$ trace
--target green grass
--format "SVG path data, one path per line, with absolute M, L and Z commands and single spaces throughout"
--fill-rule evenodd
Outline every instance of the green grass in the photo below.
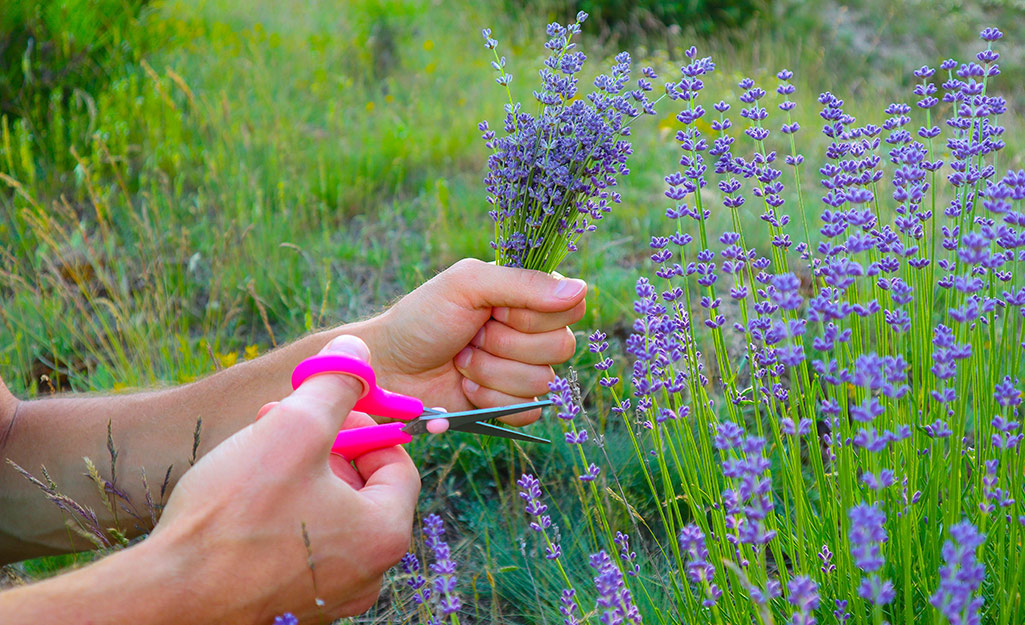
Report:
M 46 391 L 42 373 L 58 388 L 91 391 L 185 382 L 319 327 L 350 321 L 372 313 L 462 256 L 488 257 L 491 232 L 481 181 L 487 156 L 475 125 L 483 118 L 498 126 L 506 94 L 494 82 L 478 30 L 491 25 L 510 64 L 515 98 L 529 103 L 546 20 L 568 17 L 503 13 L 505 4 L 381 0 L 365 3 L 313 0 L 301 3 L 166 0 L 146 15 L 137 36 L 154 51 L 111 69 L 111 81 L 94 100 L 46 106 L 46 131 L 24 121 L 4 120 L 0 134 L 0 371 L 15 393 L 30 396 Z M 877 123 L 891 98 L 909 99 L 904 82 L 912 68 L 950 56 L 940 45 L 955 35 L 967 41 L 994 17 L 1022 17 L 1009 9 L 948 11 L 902 21 L 880 0 L 847 11 L 829 3 L 821 12 L 782 3 L 792 14 L 703 41 L 673 30 L 653 34 L 648 48 L 632 50 L 637 64 L 653 64 L 663 80 L 676 80 L 683 49 L 693 43 L 720 66 L 702 98 L 707 108 L 720 97 L 738 107 L 736 82 L 748 75 L 768 91 L 767 106 L 775 106 L 775 72 L 785 66 L 796 71 L 796 113 L 808 162 L 804 169 L 806 202 L 815 208 L 815 154 L 822 152 L 815 96 L 827 89 L 847 99 L 849 112 Z M 569 465 L 562 448 L 502 449 L 492 455 L 465 443 L 456 448 L 416 448 L 425 470 L 425 510 L 454 511 L 456 501 L 482 507 L 497 494 L 505 516 L 453 516 L 459 536 L 472 531 L 487 539 L 460 543 L 467 562 L 486 562 L 474 584 L 488 609 L 521 621 L 507 606 L 530 600 L 529 571 L 520 553 L 519 500 L 510 485 L 526 466 L 553 472 Z M 588 316 L 576 329 L 622 330 L 629 321 L 634 279 L 647 262 L 646 242 L 665 209 L 662 177 L 677 168 L 675 107 L 663 100 L 658 118 L 636 123 L 630 176 L 622 182 L 623 202 L 561 270 L 591 282 Z M 1006 166 L 1022 168 L 1025 141 L 1019 117 L 1006 116 Z M 997 23 L 1010 31 L 999 49 L 1012 61 L 1022 59 L 1025 28 L 1021 19 Z M 587 36 L 588 77 L 602 70 L 616 43 Z M 1023 102 L 1020 62 L 997 83 L 1013 104 Z M 566 531 L 584 522 L 567 506 L 558 522 Z M 730 215 L 714 210 L 710 231 L 724 230 Z M 583 352 L 573 361 L 584 371 L 590 358 Z M 882 42 L 867 53 L 859 47 L 864 40 Z M 631 517 L 610 498 L 624 525 Z M 557 424 L 539 426 L 557 437 Z M 747 242 L 764 249 L 767 240 Z

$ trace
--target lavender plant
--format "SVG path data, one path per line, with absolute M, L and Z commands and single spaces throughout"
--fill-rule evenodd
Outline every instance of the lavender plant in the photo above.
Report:
M 432 561 L 428 568 L 431 575 L 430 584 L 422 572 L 420 560 L 415 553 L 409 552 L 402 558 L 401 565 L 407 587 L 412 591 L 413 603 L 421 609 L 421 622 L 437 625 L 446 622 L 458 625 L 458 614 L 462 605 L 462 601 L 456 591 L 458 584 L 456 573 L 456 563 L 452 557 L 450 547 L 444 539 L 445 529 L 443 519 L 438 514 L 432 514 L 423 519 L 422 533 L 424 537 L 423 546 L 431 553 Z
M 651 237 L 651 275 L 638 278 L 632 332 L 625 342 L 629 380 L 622 382 L 605 333 L 590 336 L 601 388 L 628 437 L 649 495 L 658 504 L 649 541 L 625 547 L 612 522 L 608 491 L 628 503 L 598 436 L 572 380 L 559 378 L 551 387 L 573 456 L 594 544 L 595 591 L 568 577 L 562 597 L 564 622 L 667 622 L 1016 623 L 1025 619 L 1025 603 L 1019 590 L 1025 582 L 1025 460 L 1020 415 L 1025 320 L 1025 206 L 1025 171 L 998 172 L 1005 101 L 993 93 L 1001 32 L 990 27 L 980 34 L 986 47 L 970 63 L 942 62 L 943 82 L 928 65 L 915 71 L 914 104 L 890 103 L 880 124 L 860 123 L 833 92 L 819 95 L 825 156 L 811 173 L 798 149 L 799 125 L 792 120 L 793 72 L 777 73 L 778 121 L 770 121 L 768 92 L 747 77 L 739 82 L 738 104 L 719 100 L 707 109 L 699 102 L 704 83 L 716 65 L 690 48 L 679 80 L 665 85 L 667 97 L 680 104 L 680 169 L 666 176 L 667 231 Z M 750 248 L 752 222 L 768 230 L 768 249 Z M 727 232 L 711 232 L 711 211 L 726 211 L 732 224 Z M 532 477 L 525 496 L 535 518 L 542 492 Z M 599 608 L 577 616 L 592 591 Z M 810 175 L 819 177 L 817 194 L 801 185 Z M 746 219 L 752 205 L 759 220 Z
M 579 34 L 587 13 L 579 12 L 576 21 L 566 26 L 555 23 L 548 25 L 546 48 L 549 54 L 540 71 L 541 87 L 532 93 L 539 106 L 535 114 L 528 113 L 520 103 L 514 103 L 509 85 L 513 76 L 506 71 L 506 58 L 497 54 L 497 41 L 491 37 L 491 29 L 482 30 L 486 48 L 496 51 L 492 65 L 498 73 L 497 83 L 505 88 L 509 97 L 502 136 L 498 136 L 486 120 L 478 125 L 487 148 L 491 150 L 485 182 L 496 236 L 492 244 L 498 264 L 552 272 L 569 252 L 575 251 L 581 235 L 596 230 L 597 224 L 621 198 L 615 189 L 619 178 L 628 175 L 627 160 L 632 151 L 629 141 L 631 121 L 641 115 L 656 112 L 648 96 L 656 73 L 645 67 L 635 89 L 628 90 L 632 68 L 631 56 L 624 51 L 617 55 L 609 72 L 594 79 L 594 90 L 584 98 L 578 97 L 578 76 L 587 57 L 577 50 L 572 36 Z

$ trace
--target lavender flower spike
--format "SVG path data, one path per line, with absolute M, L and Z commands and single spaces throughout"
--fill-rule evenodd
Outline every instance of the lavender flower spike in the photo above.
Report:
M 640 613 L 632 600 L 632 594 L 625 586 L 622 573 L 619 568 L 604 550 L 590 556 L 590 563 L 597 573 L 593 580 L 598 593 L 597 605 L 605 611 L 600 619 L 602 623 L 633 623 L 638 624 L 642 622 Z
M 433 584 L 437 595 L 437 606 L 442 616 L 448 616 L 458 611 L 461 607 L 461 600 L 455 593 L 457 583 L 456 570 L 456 564 L 451 558 L 449 546 L 442 538 L 445 530 L 441 517 L 436 514 L 432 514 L 424 519 L 423 526 L 426 546 L 433 552 L 435 562 L 429 566 L 435 576 Z
M 548 506 L 541 501 L 542 493 L 540 487 L 540 482 L 532 474 L 523 474 L 516 484 L 522 488 L 519 494 L 526 502 L 525 512 L 535 518 L 530 523 L 531 529 L 544 535 L 547 544 L 546 549 L 546 559 L 555 560 L 561 556 L 561 546 L 557 543 L 549 542 L 546 530 L 552 526 L 551 517 L 545 513 Z
M 797 608 L 790 621 L 791 625 L 816 625 L 816 620 L 813 612 L 818 608 L 820 600 L 817 584 L 808 576 L 798 576 L 791 579 L 788 584 L 788 601 Z
M 977 550 L 985 543 L 985 539 L 968 520 L 954 525 L 950 529 L 952 540 L 945 542 L 942 551 L 946 564 L 940 568 L 940 586 L 930 598 L 930 603 L 941 612 L 951 625 L 977 625 L 980 621 L 980 612 L 983 602 L 983 597 L 974 595 L 981 587 L 985 577 L 985 567 L 977 560 Z
M 714 583 L 715 569 L 708 561 L 709 553 L 706 546 L 704 532 L 695 524 L 689 524 L 681 530 L 679 537 L 681 551 L 685 553 L 687 557 L 686 565 L 688 578 L 693 584 L 703 585 L 708 596 L 703 602 L 704 607 L 711 607 L 722 594 L 721 589 Z
M 870 575 L 862 579 L 858 592 L 860 597 L 875 605 L 884 605 L 893 601 L 896 595 L 891 581 L 880 578 L 878 572 L 885 564 L 879 545 L 889 539 L 884 526 L 887 517 L 877 504 L 870 505 L 860 504 L 850 509 L 849 516 L 851 523 L 850 538 L 851 552 L 857 566 Z

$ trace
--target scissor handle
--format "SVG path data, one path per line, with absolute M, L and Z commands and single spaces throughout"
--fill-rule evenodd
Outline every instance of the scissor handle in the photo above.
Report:
M 421 415 L 424 410 L 422 402 L 418 399 L 385 390 L 377 386 L 376 375 L 369 364 L 357 358 L 338 354 L 319 354 L 302 361 L 293 371 L 291 381 L 293 389 L 297 389 L 305 380 L 315 375 L 326 373 L 338 373 L 353 376 L 362 382 L 364 389 L 362 396 L 355 404 L 354 409 L 374 415 L 408 421 Z
M 332 447 L 331 453 L 339 455 L 351 461 L 369 452 L 389 447 L 408 443 L 412 440 L 412 436 L 401 429 L 406 425 L 398 422 L 381 425 L 375 425 L 343 430 L 339 432 Z

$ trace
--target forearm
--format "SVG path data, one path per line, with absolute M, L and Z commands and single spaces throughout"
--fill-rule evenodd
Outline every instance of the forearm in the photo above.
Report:
M 196 552 L 185 545 L 171 545 L 155 536 L 128 549 L 118 552 L 84 568 L 65 573 L 47 580 L 0 592 L 0 622 L 9 625 L 24 625 L 44 623 L 86 623 L 93 625 L 133 623 L 139 625 L 156 625 L 186 623 L 244 622 L 229 614 L 229 606 L 222 604 L 218 596 L 231 596 L 228 571 L 221 583 L 224 593 L 216 592 L 217 586 L 212 584 L 210 558 L 195 558 Z
M 291 391 L 290 372 L 299 361 L 315 353 L 337 334 L 373 335 L 373 323 L 352 324 L 306 337 L 249 362 L 245 362 L 191 384 L 165 390 L 110 397 L 70 397 L 21 402 L 0 457 L 10 459 L 39 477 L 43 465 L 62 493 L 96 513 L 98 528 L 115 527 L 115 520 L 101 500 L 96 484 L 88 477 L 83 457 L 89 457 L 107 480 L 111 478 L 107 433 L 108 422 L 117 454 L 116 487 L 126 495 L 143 520 L 143 524 L 116 506 L 117 524 L 131 535 L 147 529 L 149 516 L 142 476 L 144 471 L 153 501 L 157 501 L 165 473 L 172 467 L 168 491 L 189 466 L 197 420 L 202 419 L 197 458 L 252 421 L 262 404 L 283 398 Z M 94 546 L 68 530 L 64 522 L 71 515 L 47 500 L 41 491 L 6 463 L 0 464 L 0 563 L 87 548 Z

